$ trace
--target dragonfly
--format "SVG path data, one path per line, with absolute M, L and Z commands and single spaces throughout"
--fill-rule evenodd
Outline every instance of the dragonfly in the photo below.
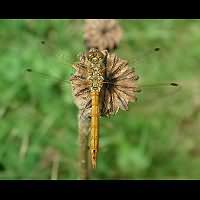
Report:
M 129 68 L 128 62 L 122 60 L 114 54 L 109 54 L 107 50 L 101 51 L 92 47 L 90 50 L 82 54 L 78 63 L 73 65 L 76 70 L 75 74 L 70 77 L 70 80 L 65 80 L 64 82 L 72 85 L 72 91 L 75 98 L 76 103 L 81 111 L 81 117 L 85 118 L 89 117 L 91 119 L 90 132 L 89 146 L 92 168 L 96 168 L 99 149 L 99 138 L 100 126 L 99 122 L 101 116 L 109 116 L 117 113 L 119 109 L 128 110 L 128 103 L 132 101 L 133 102 L 137 100 L 136 92 L 141 92 L 144 88 L 161 87 L 180 88 L 179 84 L 175 82 L 162 83 L 158 84 L 145 85 L 138 87 L 136 83 L 139 78 L 136 74 L 134 69 Z M 56 78 L 44 73 L 38 72 L 31 68 L 27 68 L 25 72 L 35 73 L 44 77 L 49 78 Z M 156 51 L 160 50 L 157 47 L 155 50 Z

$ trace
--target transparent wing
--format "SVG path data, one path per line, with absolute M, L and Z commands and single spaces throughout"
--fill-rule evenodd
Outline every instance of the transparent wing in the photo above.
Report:
M 167 82 L 163 83 L 158 83 L 148 84 L 144 84 L 140 86 L 141 91 L 139 95 L 138 96 L 138 103 L 155 103 L 161 101 L 169 100 L 171 97 L 171 99 L 180 93 L 181 93 L 182 89 L 183 89 L 182 85 L 178 82 Z
M 186 81 L 179 81 L 175 82 L 154 83 L 148 84 L 140 84 L 139 87 L 140 92 L 136 94 L 137 98 L 137 102 L 129 104 L 129 108 L 135 108 L 134 111 L 142 112 L 146 113 L 149 109 L 155 112 L 159 110 L 159 109 L 164 110 L 170 109 L 177 106 L 184 99 L 188 98 L 188 102 L 199 105 L 200 89 L 199 91 L 200 86 L 199 83 L 193 84 Z M 71 96 L 71 83 L 69 80 L 69 76 L 65 81 L 57 76 L 47 74 L 42 72 L 38 72 L 29 68 L 27 68 L 24 73 L 29 82 L 30 80 L 32 85 L 35 84 L 43 85 L 47 83 L 49 87 L 45 89 L 51 89 L 58 94 L 63 94 L 68 95 L 66 96 Z M 84 115 L 88 115 L 89 108 L 91 105 L 91 103 L 89 100 L 88 103 L 83 111 Z M 70 97 L 70 101 L 72 101 L 71 97 Z
M 41 83 L 59 87 L 61 89 L 65 89 L 70 86 L 70 82 L 69 79 L 70 77 L 73 73 L 73 68 L 72 64 L 73 64 L 76 57 L 65 48 L 60 48 L 60 45 L 56 45 L 54 41 L 53 42 L 50 37 L 50 39 L 38 39 L 36 43 L 36 47 L 38 50 L 39 55 L 38 62 L 37 62 L 32 65 L 31 63 L 27 63 L 23 68 L 24 68 L 24 76 L 27 80 L 32 82 L 32 84 L 36 84 Z M 41 64 L 41 62 L 43 63 L 45 64 Z
M 129 61 L 129 65 L 135 67 L 137 70 L 145 67 L 146 64 L 147 66 L 152 63 L 153 60 L 158 60 L 163 53 L 165 53 L 165 51 L 158 45 L 153 45 L 155 46 L 146 47 L 143 49 L 139 51 L 137 51 L 137 50 L 133 52 L 132 48 L 131 48 L 128 46 L 126 50 L 121 52 L 120 53 L 120 57 L 121 57 Z
M 144 84 L 140 85 L 141 92 L 138 96 L 139 101 L 137 102 L 141 103 L 145 102 L 146 103 L 154 101 L 154 102 L 158 101 L 162 101 L 164 99 L 171 97 L 179 92 L 181 88 L 181 85 L 175 82 L 164 82 L 166 83 L 162 83 Z M 25 71 L 28 75 L 30 79 L 37 81 L 42 81 L 37 78 L 39 78 L 46 79 L 53 82 L 51 83 L 54 85 L 55 85 L 61 89 L 65 89 L 70 86 L 70 80 L 69 82 L 70 77 L 73 73 L 72 69 L 70 76 L 69 74 L 65 76 L 67 78 L 63 79 L 58 76 L 48 74 L 44 72 L 39 72 L 31 68 L 26 68 Z
M 124 57 L 129 61 L 129 67 L 134 68 L 135 72 L 139 77 L 138 84 L 141 91 L 138 95 L 138 99 L 137 103 L 142 105 L 146 104 L 159 102 L 163 102 L 175 99 L 177 96 L 183 92 L 184 88 L 183 84 L 179 81 L 176 80 L 170 81 L 171 77 L 173 77 L 173 70 L 169 75 L 170 67 L 164 62 L 166 58 L 165 55 L 167 55 L 167 50 L 163 49 L 158 45 L 151 46 L 153 47 L 148 47 L 144 50 L 140 51 L 139 53 L 135 52 L 131 52 L 131 50 L 128 50 L 128 55 Z M 155 76 L 155 81 L 153 80 Z
M 69 65 L 71 63 L 76 61 L 80 57 L 81 53 L 77 53 L 83 51 L 83 49 L 77 49 L 76 47 L 76 52 L 73 52 L 73 49 L 70 49 L 70 52 L 67 44 L 65 46 L 61 47 L 60 46 L 62 45 L 57 45 L 53 43 L 54 42 L 48 39 L 44 39 L 46 40 L 38 40 L 38 43 L 39 49 L 42 53 L 44 55 L 48 58 L 52 55 L 57 63 L 65 65 Z
M 70 81 L 69 78 L 71 77 L 66 75 L 67 78 L 66 79 L 62 79 L 61 77 L 55 75 L 51 75 L 44 72 L 39 72 L 31 68 L 26 68 L 24 71 L 24 78 L 30 80 L 28 81 L 32 81 L 33 84 L 39 82 L 37 81 L 42 82 L 44 82 L 42 83 L 46 82 L 52 85 L 56 85 L 61 89 L 63 89 L 70 86 Z

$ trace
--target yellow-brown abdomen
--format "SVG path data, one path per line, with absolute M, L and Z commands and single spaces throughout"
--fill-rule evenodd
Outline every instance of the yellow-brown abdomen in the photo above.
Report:
M 92 103 L 91 120 L 91 127 L 90 144 L 90 149 L 91 155 L 92 167 L 95 168 L 96 166 L 97 155 L 98 151 L 99 141 L 99 93 L 98 91 L 95 91 L 91 92 Z

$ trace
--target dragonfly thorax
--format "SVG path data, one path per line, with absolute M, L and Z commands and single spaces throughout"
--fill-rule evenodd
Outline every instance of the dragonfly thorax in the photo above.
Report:
M 90 88 L 91 92 L 95 91 L 100 92 L 101 89 L 103 85 L 104 75 L 105 68 L 102 62 L 104 58 L 104 55 L 97 49 L 92 48 L 88 53 L 87 56 L 88 63 L 87 68 L 88 75 L 87 79 L 89 80 Z
M 101 89 L 103 85 L 104 75 L 104 68 L 99 64 L 98 64 L 94 67 L 89 67 L 88 70 L 88 78 L 90 85 L 90 87 L 91 91 L 96 91 L 100 92 Z

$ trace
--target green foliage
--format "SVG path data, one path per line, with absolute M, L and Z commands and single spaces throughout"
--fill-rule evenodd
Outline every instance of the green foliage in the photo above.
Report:
M 120 20 L 119 22 L 123 29 L 123 38 L 116 52 L 120 57 L 129 61 L 130 66 L 135 67 L 140 79 L 139 83 L 143 84 L 173 81 L 178 81 L 183 88 L 173 95 L 163 88 L 152 90 L 146 90 L 138 96 L 138 103 L 130 104 L 128 112 L 121 111 L 114 117 L 101 119 L 100 140 L 100 152 L 96 171 L 90 177 L 96 179 L 169 179 L 200 178 L 199 163 L 200 165 L 199 104 L 200 42 L 200 20 Z M 1 93 L 0 102 L 0 179 L 49 179 L 51 175 L 53 154 L 48 158 L 46 151 L 50 148 L 60 156 L 58 179 L 78 179 L 78 132 L 77 115 L 78 111 L 73 101 L 70 86 L 61 82 L 62 79 L 68 79 L 72 71 L 72 65 L 78 58 L 78 54 L 84 51 L 83 30 L 84 20 L 1 20 L 0 46 L 0 89 Z M 26 68 L 31 68 L 35 70 L 59 77 L 58 79 L 46 79 L 36 75 L 24 73 Z M 152 51 L 156 47 L 160 47 L 161 51 L 156 53 Z M 44 40 L 46 45 L 40 44 Z

